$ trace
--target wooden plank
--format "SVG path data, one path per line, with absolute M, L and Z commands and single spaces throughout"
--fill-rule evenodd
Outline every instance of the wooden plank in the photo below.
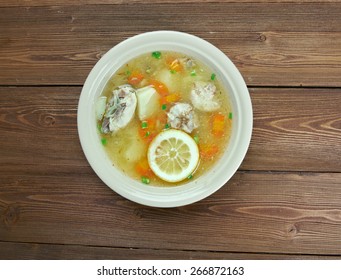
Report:
M 136 205 L 115 194 L 101 182 L 88 165 L 80 148 L 76 127 L 76 111 L 80 87 L 0 87 L 0 94 L 0 153 L 0 179 L 1 183 L 0 206 L 0 241 L 33 242 L 158 249 L 199 250 L 205 251 L 340 255 L 340 197 L 341 174 L 238 172 L 226 186 L 217 193 L 203 201 L 190 206 L 173 209 L 157 209 Z M 245 161 L 243 169 L 266 170 L 331 171 L 340 172 L 340 89 L 251 89 L 255 113 L 255 128 L 250 151 Z
M 341 171 L 341 93 L 339 89 L 259 89 L 250 89 L 254 111 L 254 125 L 252 138 L 250 148 L 241 169 L 252 170 L 281 170 L 339 172 Z
M 10 175 L 1 174 L 0 215 L 0 240 L 9 242 L 49 243 L 149 249 L 215 251 L 222 252 L 292 254 L 341 255 L 341 243 L 340 239 L 341 225 L 341 174 L 277 173 L 238 172 L 223 188 L 205 200 L 188 206 L 170 209 L 165 209 L 146 207 L 130 202 L 116 194 L 102 184 L 94 174 L 57 174 L 47 176 L 14 174 Z
M 3 172 L 12 170 L 16 172 L 20 170 L 25 173 L 30 173 L 38 169 L 42 172 L 58 172 L 69 169 L 72 172 L 78 172 L 82 173 L 82 168 L 88 165 L 80 146 L 77 128 L 77 107 L 80 90 L 80 88 L 70 88 L 66 87 L 56 88 L 44 88 L 6 87 L 0 89 L 1 118 L 0 125 L 0 143 L 4 145 L 1 149 L 0 165 Z
M 198 0 L 147 0 L 149 1 L 141 0 L 103 0 L 59 0 L 57 4 L 60 5 L 92 5 L 96 4 L 111 5 L 134 4 L 146 4 L 146 2 L 149 4 L 170 4 L 174 3 L 178 4 L 191 3 L 198 3 Z M 40 6 L 47 6 L 56 5 L 56 1 L 52 0 L 11 0 L 13 1 L 0 0 L 0 7 L 12 7 L 21 6 L 25 7 Z M 323 3 L 327 2 L 338 3 L 341 1 L 339 0 L 329 0 L 325 1 L 317 0 L 260 0 L 254 0 L 253 3 L 303 3 Z M 200 0 L 201 3 L 210 3 L 214 4 L 219 3 L 249 3 L 251 0 Z
M 294 254 L 290 255 L 280 254 L 242 253 L 217 252 L 199 251 L 188 251 L 174 250 L 152 249 L 124 248 L 99 247 L 93 246 L 70 245 L 50 244 L 26 243 L 0 242 L 0 259 L 5 260 L 16 260 L 20 259 L 27 260 L 35 259 L 44 260 L 56 260 L 65 259 L 72 260 L 76 259 L 89 260 L 141 260 L 145 259 L 162 260 L 214 260 L 302 260 L 320 260 L 341 259 L 341 256 L 311 255 L 300 255 Z
M 341 89 L 277 89 L 255 88 L 250 90 L 254 109 L 254 128 L 250 147 L 247 155 L 240 170 L 291 171 L 341 172 Z M 0 160 L 1 172 L 5 174 L 17 174 L 19 169 L 22 174 L 50 175 L 56 173 L 88 173 L 88 164 L 80 147 L 77 130 L 77 106 L 81 87 L 0 87 L 0 137 L 1 155 Z
M 187 32 L 197 35 L 213 43 L 229 56 L 241 71 L 248 85 L 293 86 L 317 86 L 340 87 L 341 65 L 341 3 L 252 3 L 245 5 L 238 3 L 188 3 L 183 5 L 169 4 L 137 3 L 133 5 L 106 5 L 23 7 L 1 7 L 0 26 L 2 30 L 0 37 L 0 63 L 1 67 L 0 84 L 5 85 L 82 85 L 91 68 L 102 55 L 113 46 L 126 38 L 146 31 L 170 29 Z M 203 10 L 208 15 L 203 22 Z M 134 21 L 129 17 L 134 13 Z

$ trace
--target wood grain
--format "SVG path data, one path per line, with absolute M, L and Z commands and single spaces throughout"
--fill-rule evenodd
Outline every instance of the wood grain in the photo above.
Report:
M 0 110 L 1 119 L 0 124 L 1 128 L 0 141 L 5 146 L 2 146 L 0 161 L 2 172 L 16 172 L 29 173 L 37 171 L 45 173 L 48 172 L 55 172 L 63 170 L 67 172 L 77 172 L 81 173 L 83 167 L 88 165 L 80 146 L 77 130 L 77 107 L 80 88 L 69 88 L 65 87 L 57 88 L 12 88 L 0 88 L 0 102 L 2 106 Z
M 102 184 L 90 170 L 88 174 L 58 174 L 45 176 L 41 175 L 1 175 L 2 187 L 0 199 L 0 240 L 13 242 L 46 243 L 151 249 L 232 252 L 250 252 L 265 253 L 341 255 L 340 233 L 341 229 L 341 174 L 314 174 L 238 172 L 221 190 L 203 201 L 184 207 L 169 209 L 150 208 L 135 204 L 121 197 Z
M 296 0 L 201 0 L 156 0 L 146 1 L 100 0 L 62 1 L 42 0 L 0 1 L 0 259 L 340 259 L 341 253 L 341 22 L 341 1 Z M 250 90 L 254 112 L 254 129 L 249 151 L 238 172 L 218 192 L 203 200 L 188 206 L 169 209 L 151 208 L 128 201 L 111 190 L 97 177 L 87 162 L 80 145 L 77 130 L 77 107 L 81 88 L 90 70 L 106 51 L 128 37 L 153 30 L 174 30 L 186 32 L 202 37 L 215 45 L 228 55 L 241 72 Z
M 252 138 L 250 148 L 241 169 L 252 170 L 281 170 L 337 172 L 341 172 L 341 95 L 340 89 L 259 89 L 250 89 L 254 111 L 254 125 Z
M 19 259 L 28 260 L 34 259 L 43 260 L 59 260 L 63 259 L 72 260 L 74 259 L 79 260 L 141 260 L 149 259 L 156 260 L 242 260 L 332 260 L 330 259 L 339 260 L 341 256 L 314 255 L 278 254 L 238 253 L 220 252 L 198 251 L 167 250 L 161 249 L 148 249 L 126 248 L 118 248 L 74 245 L 24 243 L 0 242 L 0 260 L 15 260 Z
M 241 170 L 256 170 L 237 173 L 225 187 L 211 197 L 190 206 L 172 209 L 156 209 L 137 205 L 117 195 L 104 185 L 91 169 L 85 159 L 78 140 L 76 120 L 76 111 L 81 87 L 0 87 L 0 144 L 1 148 L 0 167 L 1 192 L 0 197 L 0 240 L 14 242 L 47 243 L 99 246 L 124 248 L 230 252 L 251 253 L 341 255 L 340 233 L 341 228 L 340 197 L 341 173 L 292 173 L 287 170 L 308 171 L 340 172 L 340 113 L 341 95 L 339 89 L 250 89 L 254 108 L 254 134 L 248 155 Z M 268 170 L 282 171 L 277 174 Z
M 271 89 L 259 88 L 250 90 L 254 109 L 254 128 L 250 147 L 247 155 L 242 165 L 241 170 L 341 172 L 341 89 Z M 77 107 L 81 87 L 0 87 L 0 135 L 1 155 L 0 160 L 1 172 L 5 174 L 33 174 L 76 173 L 81 174 L 87 171 L 88 165 L 80 146 L 77 130 Z
M 108 5 L 13 7 L 0 7 L 1 14 L 0 25 L 2 30 L 0 37 L 0 62 L 1 68 L 0 85 L 81 85 L 92 67 L 105 52 L 118 43 L 128 37 L 144 32 L 156 30 L 175 30 L 187 32 L 200 36 L 214 44 L 230 57 L 240 70 L 249 86 L 257 85 L 268 86 L 317 86 L 340 87 L 341 65 L 341 3 L 250 3 L 246 5 L 241 3 L 186 3 L 181 5 L 166 3 L 134 3 L 136 4 Z M 207 15 L 203 21 L 202 13 L 203 9 Z M 134 14 L 133 20 L 128 16 Z
M 83 5 L 100 4 L 109 5 L 134 4 L 171 4 L 198 3 L 198 0 L 141 0 L 68 0 L 59 0 L 57 5 Z M 56 5 L 56 1 L 52 0 L 11 0 L 13 1 L 0 0 L 0 7 L 17 6 L 29 7 L 36 6 L 47 6 Z M 326 3 L 324 2 L 339 3 L 341 0 L 329 0 L 325 1 L 317 0 L 254 0 L 253 3 L 302 3 Z M 201 0 L 200 3 L 210 3 L 214 4 L 219 3 L 248 3 L 252 1 L 248 0 Z

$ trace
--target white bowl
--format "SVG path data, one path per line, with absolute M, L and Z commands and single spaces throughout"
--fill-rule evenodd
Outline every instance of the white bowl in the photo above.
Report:
M 226 55 L 217 48 L 205 40 L 189 34 L 171 31 L 155 31 L 134 36 L 120 43 L 107 52 L 97 63 L 91 71 L 85 82 L 80 98 L 78 108 L 78 130 L 81 144 L 86 157 L 91 166 L 104 183 L 117 193 L 128 199 L 141 204 L 157 207 L 174 207 L 186 205 L 200 200 L 210 195 L 223 186 L 236 172 L 245 156 L 251 139 L 253 119 L 251 102 L 248 90 L 244 81 L 238 70 Z M 219 162 L 209 171 L 196 179 L 185 182 L 181 186 L 169 187 L 157 187 L 144 184 L 128 177 L 114 167 L 102 146 L 97 130 L 95 114 L 95 100 L 99 97 L 109 78 L 125 63 L 135 57 L 145 53 L 164 50 L 174 51 L 186 54 L 200 60 L 212 68 L 218 78 L 228 90 L 233 110 L 233 127 L 230 141 L 226 150 Z

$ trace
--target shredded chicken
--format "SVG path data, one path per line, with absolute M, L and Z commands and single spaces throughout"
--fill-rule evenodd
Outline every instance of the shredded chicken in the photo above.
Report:
M 102 124 L 102 132 L 104 133 L 115 132 L 124 127 L 131 121 L 134 115 L 137 104 L 136 90 L 128 84 L 120 86 L 114 90 L 111 98 L 107 104 Z
M 167 113 L 168 118 L 168 122 L 172 128 L 179 129 L 180 129 L 188 133 L 191 133 L 194 129 L 198 127 L 198 123 L 197 118 L 193 109 L 191 105 L 186 103 L 176 103 L 170 110 L 168 114 Z
M 182 63 L 182 64 L 185 68 L 190 69 L 196 65 L 193 59 L 186 57 L 182 57 L 184 58 L 179 59 L 180 63 Z
M 200 81 L 199 82 L 195 82 L 193 88 L 191 92 L 191 100 L 195 108 L 202 111 L 209 112 L 214 111 L 219 109 L 220 105 L 217 101 L 215 96 L 216 90 L 216 88 L 214 84 Z

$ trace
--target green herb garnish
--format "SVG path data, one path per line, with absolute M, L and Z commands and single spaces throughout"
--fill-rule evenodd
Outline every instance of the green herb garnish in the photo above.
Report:
M 211 75 L 211 80 L 214 81 L 216 77 L 216 75 L 217 74 L 213 73 Z
M 144 129 L 148 127 L 148 123 L 145 121 L 144 120 L 141 124 L 141 128 Z
M 152 57 L 157 58 L 155 59 L 160 59 L 161 57 L 161 52 L 157 51 L 153 52 L 152 53 Z
M 162 104 L 161 108 L 162 110 L 166 110 L 167 109 L 167 105 L 166 104 Z
M 233 118 L 233 114 L 234 113 L 230 112 L 228 118 L 231 119 Z
M 190 74 L 192 76 L 196 76 L 196 71 L 194 70 L 192 70 Z
M 141 182 L 145 184 L 149 184 L 150 183 L 150 179 L 148 177 L 144 176 L 141 177 Z
M 102 138 L 101 141 L 102 145 L 106 145 L 107 143 L 107 139 L 106 138 Z
M 198 135 L 194 135 L 193 138 L 194 140 L 198 145 L 199 141 L 199 136 Z

